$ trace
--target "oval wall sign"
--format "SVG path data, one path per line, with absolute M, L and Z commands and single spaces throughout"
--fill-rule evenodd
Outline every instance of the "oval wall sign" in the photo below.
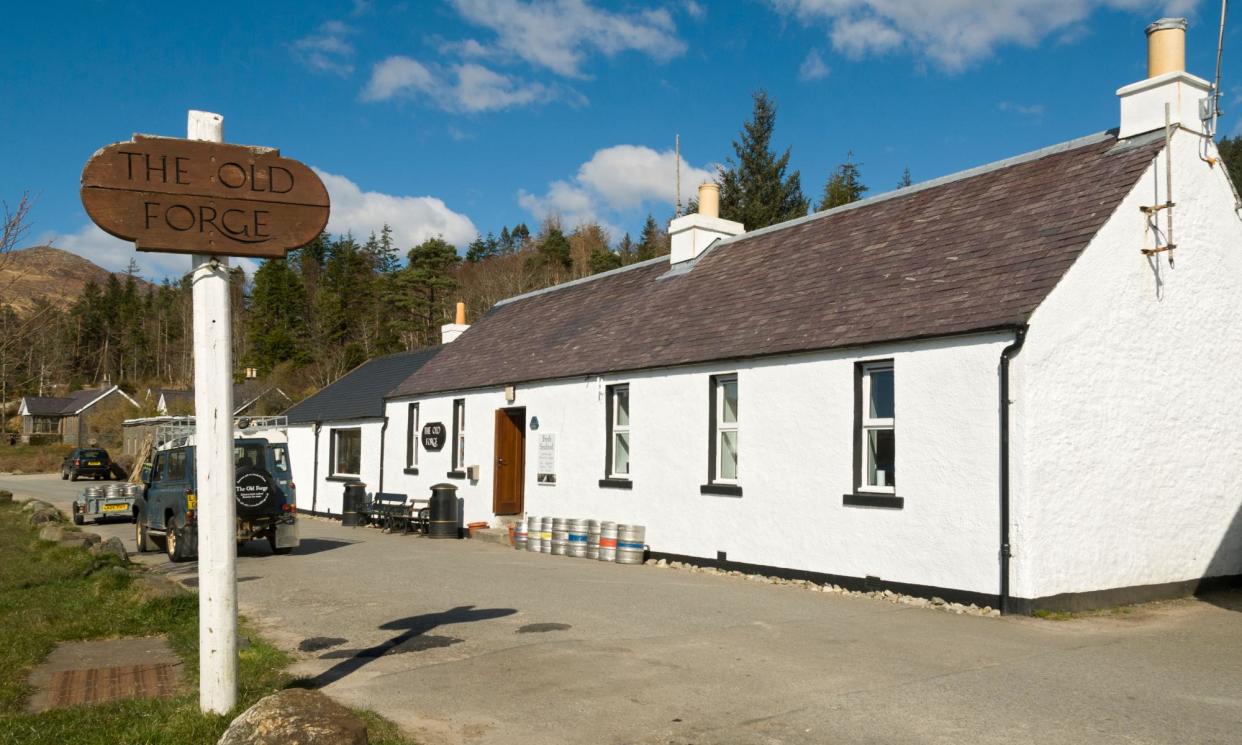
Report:
M 421 442 L 424 448 L 429 451 L 440 451 L 446 442 L 446 430 L 444 424 L 437 422 L 429 422 L 422 427 L 421 432 Z

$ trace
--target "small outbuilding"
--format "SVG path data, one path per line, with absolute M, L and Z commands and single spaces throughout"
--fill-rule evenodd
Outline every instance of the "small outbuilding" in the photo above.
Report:
M 58 442 L 74 447 L 89 445 L 103 437 L 113 435 L 120 436 L 120 432 L 109 433 L 100 429 L 104 418 L 101 414 L 111 405 L 118 405 L 126 409 L 138 408 L 138 403 L 116 385 L 83 389 L 64 397 L 23 397 L 18 408 L 21 419 L 21 440 L 24 444 Z M 121 418 L 117 418 L 115 424 L 119 427 Z

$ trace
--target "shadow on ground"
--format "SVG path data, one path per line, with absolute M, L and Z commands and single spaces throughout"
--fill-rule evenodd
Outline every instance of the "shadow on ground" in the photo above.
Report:
M 320 688 L 342 679 L 365 666 L 372 660 L 386 655 L 408 653 L 449 646 L 463 641 L 452 636 L 432 635 L 427 633 L 442 626 L 491 620 L 515 614 L 517 610 L 510 608 L 477 609 L 473 606 L 461 606 L 445 611 L 408 617 L 383 624 L 378 628 L 402 632 L 385 641 L 368 648 L 334 650 L 323 655 L 320 659 L 341 659 L 339 663 L 312 678 L 299 682 L 299 687 Z
M 1235 612 L 1242 612 L 1242 593 L 1237 590 L 1242 584 L 1242 509 L 1238 509 L 1224 534 L 1209 565 L 1205 579 L 1200 582 L 1196 594 L 1201 600 Z

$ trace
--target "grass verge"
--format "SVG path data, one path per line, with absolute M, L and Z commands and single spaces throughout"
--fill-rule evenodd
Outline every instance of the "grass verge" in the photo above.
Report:
M 19 444 L 11 447 L 6 440 L 0 443 L 0 473 L 50 473 L 59 471 L 62 462 L 72 448 L 64 444 L 34 445 Z
M 215 743 L 234 717 L 262 697 L 290 685 L 294 679 L 285 671 L 292 659 L 243 626 L 242 633 L 249 642 L 239 653 L 239 707 L 227 716 L 203 715 L 197 707 L 197 595 L 141 601 L 130 587 L 131 578 L 117 572 L 99 571 L 117 563 L 115 559 L 97 559 L 81 549 L 65 548 L 39 541 L 16 505 L 0 504 L 0 742 L 10 745 L 138 745 Z M 38 714 L 26 713 L 25 702 L 31 692 L 25 681 L 29 669 L 42 661 L 62 641 L 162 634 L 185 663 L 183 692 L 174 698 L 161 700 L 134 700 L 56 710 Z M 358 712 L 367 722 L 372 745 L 410 745 L 393 724 L 369 712 Z

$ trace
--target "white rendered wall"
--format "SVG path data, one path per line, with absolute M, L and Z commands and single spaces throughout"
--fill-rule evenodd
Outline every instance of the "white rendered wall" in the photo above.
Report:
M 1138 208 L 1165 200 L 1165 164 L 1163 152 L 1032 319 L 1027 343 L 1013 365 L 1015 377 L 1014 595 L 1029 598 L 1242 573 L 1242 321 L 1242 230 L 1221 166 L 1212 169 L 1198 157 L 1199 137 L 1180 132 L 1174 138 L 1175 268 L 1170 269 L 1165 255 L 1150 261 L 1138 252 L 1144 245 L 1143 217 Z
M 868 349 L 865 354 L 818 353 L 722 366 L 683 368 L 593 379 L 518 386 L 515 405 L 539 420 L 539 430 L 527 433 L 525 513 L 645 524 L 651 550 L 714 559 L 720 550 L 734 561 L 991 593 L 998 591 L 997 362 L 1011 336 L 999 334 Z M 419 475 L 403 475 L 407 403 L 418 399 L 422 423 L 440 421 L 451 431 L 451 396 L 389 400 L 390 440 L 386 456 L 386 489 L 426 497 L 432 484 L 450 481 L 465 500 L 465 521 L 492 519 L 493 411 L 507 405 L 500 390 L 462 394 L 467 410 L 467 464 L 481 464 L 480 481 L 449 480 L 450 450 L 419 454 Z M 903 510 L 843 507 L 842 496 L 852 490 L 854 362 L 889 358 L 895 362 L 897 493 L 906 499 Z M 740 497 L 702 495 L 699 487 L 707 481 L 709 375 L 737 372 L 740 392 Z M 630 383 L 633 489 L 600 488 L 605 458 L 605 384 Z M 537 434 L 558 434 L 557 485 L 536 485 Z
M 313 425 L 290 425 L 287 429 L 289 454 L 292 467 L 293 482 L 296 486 L 297 507 L 301 510 L 310 510 L 313 490 L 314 456 L 314 432 Z
M 358 479 L 365 483 L 368 496 L 378 491 L 382 420 L 324 422 L 321 426 L 318 445 L 318 478 L 312 476 L 315 460 L 314 430 L 311 425 L 289 426 L 289 441 L 299 509 L 339 516 L 342 510 L 344 479 L 332 478 L 330 456 L 331 432 L 336 429 L 360 428 L 362 438 L 360 472 Z

